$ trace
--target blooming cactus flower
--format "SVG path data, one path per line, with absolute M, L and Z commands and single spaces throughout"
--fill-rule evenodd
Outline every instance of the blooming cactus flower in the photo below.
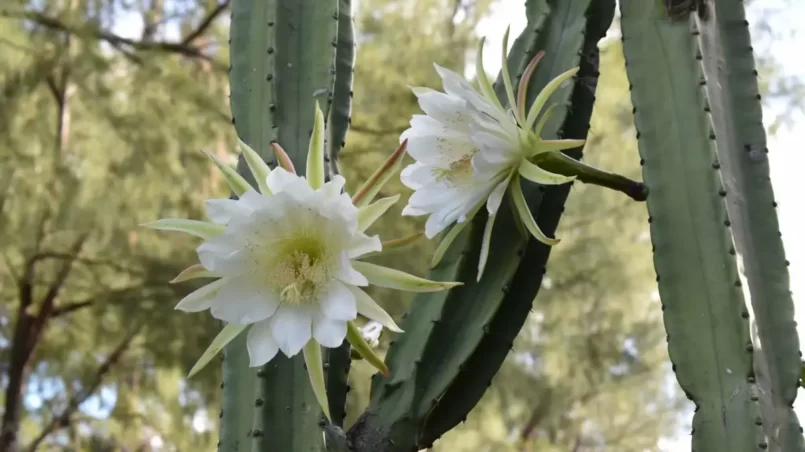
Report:
M 382 244 L 378 236 L 368 236 L 365 230 L 398 199 L 399 195 L 369 203 L 388 174 L 377 175 L 359 193 L 360 208 L 342 190 L 346 181 L 338 174 L 325 184 L 323 150 L 324 118 L 317 105 L 307 164 L 307 178 L 296 175 L 289 158 L 277 144 L 273 145 L 280 165 L 271 171 L 254 150 L 241 143 L 245 159 L 258 184 L 258 192 L 230 167 L 208 153 L 222 171 L 238 199 L 211 199 L 206 202 L 207 215 L 212 222 L 171 219 L 160 220 L 148 225 L 152 228 L 188 232 L 205 240 L 197 249 L 200 263 L 183 272 L 174 282 L 203 277 L 218 278 L 182 299 L 175 308 L 188 312 L 210 311 L 213 316 L 228 323 L 191 371 L 191 376 L 209 362 L 229 341 L 248 328 L 247 345 L 251 366 L 259 366 L 271 361 L 280 351 L 289 358 L 303 351 L 317 397 L 328 417 L 320 346 L 339 347 L 345 338 L 371 363 L 386 373 L 388 369 L 374 353 L 353 321 L 360 314 L 395 332 L 402 332 L 393 320 L 362 288 L 370 284 L 416 292 L 440 291 L 459 284 L 426 280 L 403 272 L 360 261 L 367 254 L 381 251 Z M 404 152 L 404 144 L 381 169 L 388 173 Z
M 402 183 L 415 190 L 402 214 L 412 216 L 429 215 L 425 227 L 426 237 L 432 238 L 453 223 L 459 222 L 445 237 L 437 250 L 433 264 L 437 263 L 448 246 L 470 219 L 485 205 L 489 214 L 484 235 L 477 279 L 481 278 L 488 254 L 491 231 L 504 194 L 509 188 L 518 218 L 536 239 L 548 245 L 558 244 L 558 239 L 549 238 L 540 230 L 527 207 L 520 185 L 521 178 L 540 184 L 563 184 L 575 178 L 549 172 L 537 164 L 545 156 L 584 145 L 585 140 L 542 140 L 541 132 L 554 106 L 547 108 L 537 120 L 549 98 L 562 84 L 577 72 L 578 68 L 571 69 L 550 81 L 538 95 L 527 112 L 525 102 L 529 79 L 543 54 L 538 54 L 526 68 L 516 96 L 510 79 L 506 57 L 508 29 L 503 40 L 502 67 L 509 108 L 504 108 L 496 95 L 482 65 L 483 38 L 479 43 L 476 64 L 480 90 L 474 89 L 467 80 L 450 70 L 434 65 L 443 82 L 444 92 L 418 87 L 412 88 L 425 115 L 413 115 L 409 128 L 400 137 L 408 142 L 408 151 L 416 161 L 401 172 Z

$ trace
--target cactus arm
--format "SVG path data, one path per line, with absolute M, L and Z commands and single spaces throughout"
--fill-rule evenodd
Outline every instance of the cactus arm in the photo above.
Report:
M 246 144 L 253 149 L 267 162 L 272 161 L 274 157 L 268 144 L 277 139 L 277 132 L 275 120 L 276 113 L 273 107 L 275 103 L 274 87 L 276 72 L 274 53 L 268 53 L 267 49 L 273 49 L 275 44 L 274 26 L 276 22 L 274 1 L 240 0 L 233 3 L 230 32 L 230 105 L 233 116 L 233 121 L 238 137 Z M 251 183 L 251 173 L 246 170 L 246 162 L 239 162 L 239 173 Z
M 219 413 L 220 421 L 220 434 L 217 452 L 250 452 L 252 446 L 250 436 L 255 407 L 256 370 L 248 368 L 249 360 L 246 344 L 246 334 L 241 334 L 229 343 L 224 350 L 222 378 L 223 406 Z
M 351 8 L 351 0 L 340 0 L 338 12 L 338 35 L 335 66 L 335 81 L 332 98 L 332 103 L 327 124 L 328 132 L 325 158 L 331 168 L 331 174 L 337 173 L 336 164 L 338 153 L 344 145 L 344 140 L 348 130 L 352 101 L 352 88 L 354 71 L 355 55 L 354 26 Z
M 346 409 L 347 395 L 350 389 L 348 382 L 348 376 L 351 363 L 350 354 L 350 344 L 345 340 L 343 344 L 339 347 L 331 349 L 325 349 L 326 355 L 326 386 L 328 397 L 329 407 L 333 424 L 343 428 L 346 415 Z
M 425 420 L 419 440 L 420 447 L 431 444 L 447 431 L 465 419 L 470 410 L 478 403 L 511 349 L 514 340 L 527 318 L 541 283 L 551 248 L 532 238 L 528 241 L 523 258 L 484 336 L 471 356 Z M 562 125 L 561 134 L 569 138 L 586 138 L 595 98 L 593 90 L 589 89 L 589 81 L 598 79 L 598 41 L 605 35 L 614 15 L 615 0 L 591 1 L 586 13 L 565 16 L 567 21 L 585 20 L 583 47 L 579 50 L 587 57 L 581 60 L 579 73 L 572 91 L 570 112 Z M 547 187 L 536 219 L 541 229 L 550 234 L 557 228 L 570 185 Z M 543 35 L 538 48 L 556 49 L 557 44 L 544 39 L 553 35 Z M 566 14 L 564 8 L 572 7 L 569 2 L 558 6 L 552 14 Z M 562 22 L 549 22 L 552 26 L 563 27 Z M 560 67 L 555 70 L 560 72 L 566 68 Z M 580 151 L 576 151 L 575 159 L 579 157 Z
M 270 143 L 277 140 L 287 152 L 294 166 L 300 170 L 306 167 L 307 153 L 317 100 L 329 100 L 333 88 L 338 26 L 338 0 L 315 1 L 311 0 L 239 0 L 233 4 L 230 46 L 232 66 L 230 71 L 231 105 L 236 130 L 240 139 L 254 149 L 265 162 L 276 165 Z M 280 355 L 256 372 L 250 368 L 244 339 L 231 342 L 226 351 L 232 359 L 225 360 L 224 375 L 232 375 L 232 385 L 224 384 L 224 412 L 221 426 L 222 452 L 247 450 L 262 451 L 273 450 L 309 452 L 320 452 L 324 446 L 324 437 L 319 425 L 321 411 L 314 395 L 301 354 L 290 359 Z M 240 158 L 238 171 L 254 186 L 245 159 Z M 329 102 L 320 101 L 324 115 L 329 111 Z M 237 419 L 227 418 L 228 412 L 237 413 Z
M 623 42 L 645 182 L 649 188 L 648 204 L 654 259 L 668 340 L 669 353 L 678 382 L 697 407 L 693 420 L 692 451 L 754 452 L 768 448 L 760 423 L 757 388 L 754 383 L 753 360 L 746 308 L 741 291 L 715 149 L 711 137 L 710 120 L 705 110 L 704 91 L 700 85 L 701 71 L 696 57 L 697 47 L 687 22 L 672 23 L 659 12 L 660 2 L 639 0 L 620 0 Z
M 731 219 L 737 252 L 741 259 L 758 330 L 762 356 L 756 356 L 755 366 L 759 384 L 770 390 L 772 406 L 765 413 L 767 432 L 787 451 L 805 450 L 799 423 L 792 407 L 798 391 L 799 365 L 799 339 L 797 334 L 785 252 L 780 236 L 773 191 L 769 175 L 769 166 L 765 133 L 750 35 L 742 2 L 738 0 L 721 0 L 710 5 L 706 20 L 696 17 L 706 79 L 706 86 L 717 139 L 717 149 L 726 191 L 727 208 Z
M 278 141 L 289 154 L 296 168 L 304 168 L 307 156 L 304 151 L 308 146 L 312 129 L 315 102 L 318 100 L 325 118 L 329 115 L 335 80 L 335 64 L 337 50 L 339 5 L 339 0 L 273 0 L 276 5 L 276 26 L 274 48 L 277 71 L 275 75 L 274 94 L 276 101 L 275 124 L 278 129 Z

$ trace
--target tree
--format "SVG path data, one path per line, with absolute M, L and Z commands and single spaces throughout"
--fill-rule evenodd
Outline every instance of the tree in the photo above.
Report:
M 69 2 L 14 2 L 0 14 L 0 80 L 3 177 L 2 208 L 0 295 L 2 302 L 2 375 L 5 388 L 0 450 L 33 450 L 49 444 L 80 451 L 100 441 L 137 448 L 156 435 L 179 450 L 206 448 L 215 442 L 212 434 L 192 434 L 193 415 L 211 411 L 217 397 L 212 373 L 187 383 L 181 378 L 211 339 L 218 325 L 205 317 L 192 320 L 174 313 L 171 307 L 189 288 L 167 284 L 174 274 L 192 263 L 192 243 L 183 239 L 142 233 L 136 225 L 167 215 L 200 216 L 197 186 L 206 180 L 203 194 L 222 193 L 198 148 L 218 143 L 218 152 L 226 153 L 229 131 L 225 98 L 226 74 L 219 18 L 229 3 L 202 2 L 185 11 L 181 5 L 154 1 L 138 9 L 76 0 Z M 145 27 L 137 40 L 113 32 L 122 17 L 142 18 Z M 180 40 L 166 38 L 171 28 L 180 30 Z

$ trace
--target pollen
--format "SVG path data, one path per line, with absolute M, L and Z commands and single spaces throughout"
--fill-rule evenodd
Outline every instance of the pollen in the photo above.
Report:
M 457 160 L 452 161 L 447 168 L 437 168 L 433 170 L 433 176 L 435 180 L 444 182 L 453 187 L 458 186 L 460 182 L 469 180 L 472 176 L 472 169 L 471 162 L 474 152 L 473 153 L 467 154 Z
M 280 251 L 276 253 L 273 260 L 275 265 L 270 266 L 268 281 L 272 289 L 278 293 L 283 302 L 298 306 L 316 303 L 321 294 L 321 290 L 332 277 L 332 260 L 326 246 L 320 241 L 313 237 L 306 237 L 304 233 L 301 236 L 287 241 Z

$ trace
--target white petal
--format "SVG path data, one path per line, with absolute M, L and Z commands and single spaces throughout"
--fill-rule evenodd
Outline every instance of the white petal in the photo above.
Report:
M 407 187 L 416 190 L 429 183 L 434 180 L 433 174 L 435 169 L 432 166 L 426 165 L 419 162 L 416 162 L 406 167 L 401 171 L 400 176 L 401 182 Z
M 446 228 L 455 221 L 455 218 L 451 219 L 447 216 L 443 215 L 432 214 L 428 219 L 425 226 L 425 234 L 428 239 L 431 239 Z
M 497 157 L 485 152 L 477 152 L 472 158 L 471 163 L 474 176 L 481 179 L 492 179 L 498 176 L 515 165 L 515 162 L 507 160 L 501 161 Z
M 346 336 L 347 330 L 347 322 L 343 321 L 326 318 L 322 316 L 316 316 L 313 321 L 313 336 L 317 342 L 326 347 L 332 348 L 339 347 L 343 342 Z
M 250 361 L 250 367 L 262 366 L 272 360 L 277 354 L 279 349 L 278 345 L 272 336 L 271 319 L 267 319 L 252 325 L 248 333 L 247 340 L 247 345 Z
M 237 201 L 239 205 L 246 209 L 253 211 L 262 209 L 271 208 L 270 198 L 261 194 L 257 191 L 251 188 L 241 195 Z
M 491 193 L 487 201 L 487 209 L 490 215 L 495 215 L 499 208 L 506 190 L 507 189 L 512 177 L 511 173 L 509 176 L 497 185 Z
M 408 139 L 407 152 L 416 160 L 422 163 L 446 167 L 452 162 L 460 160 L 466 156 L 474 153 L 477 149 L 475 145 L 470 140 L 468 135 L 464 137 L 442 136 L 413 136 Z
M 368 279 L 361 273 L 354 269 L 347 253 L 342 253 L 340 258 L 341 260 L 338 272 L 335 276 L 339 281 L 356 286 L 368 286 Z
M 343 188 L 345 184 L 345 178 L 340 175 L 335 175 L 331 180 L 323 185 L 319 190 L 319 191 L 329 197 L 335 197 L 341 194 Z
M 291 195 L 296 199 L 305 198 L 309 196 L 314 192 L 305 179 L 280 167 L 276 167 L 267 177 L 266 183 L 273 194 L 285 192 Z
M 408 206 L 405 206 L 401 213 L 404 216 L 420 216 L 429 214 L 429 212 L 424 210 L 407 205 Z
M 234 234 L 224 233 L 207 241 L 199 246 L 196 250 L 201 264 L 205 268 L 210 271 L 225 275 L 233 275 L 239 273 L 243 267 L 245 257 L 242 252 L 243 244 L 240 237 Z
M 260 291 L 243 278 L 236 278 L 231 280 L 220 289 L 211 306 L 211 313 L 213 317 L 229 322 L 243 324 L 251 324 L 269 318 L 277 311 L 280 301 L 273 293 L 266 291 Z
M 286 356 L 291 357 L 298 354 L 311 337 L 311 324 L 312 320 L 310 311 L 306 309 L 287 306 L 281 306 L 271 320 L 272 336 L 277 343 L 280 349 Z
M 351 259 L 353 259 L 372 252 L 382 251 L 382 244 L 379 236 L 367 236 L 363 234 L 360 234 L 353 237 L 347 250 L 347 256 Z
M 345 321 L 354 320 L 357 316 L 357 308 L 354 294 L 342 283 L 338 281 L 332 281 L 319 301 L 322 313 L 328 318 L 335 320 Z
M 401 141 L 414 136 L 451 136 L 458 137 L 468 134 L 465 132 L 460 132 L 452 129 L 435 119 L 427 115 L 413 115 L 409 123 L 411 127 L 401 134 Z
M 431 90 L 417 94 L 421 109 L 429 116 L 437 120 L 445 126 L 451 129 L 464 133 L 468 132 L 468 126 L 472 118 L 468 113 L 467 102 L 460 98 L 436 91 Z
M 415 191 L 409 198 L 408 205 L 422 210 L 431 211 L 446 206 L 444 205 L 452 204 L 459 200 L 464 193 L 443 183 L 432 183 Z M 465 187 L 469 189 L 472 187 Z
M 229 283 L 229 278 L 222 278 L 204 286 L 191 293 L 182 299 L 175 307 L 175 309 L 187 312 L 199 312 L 208 309 L 212 304 L 218 291 L 225 285 Z
M 207 216 L 214 222 L 220 224 L 227 224 L 233 216 L 249 215 L 250 210 L 239 204 L 237 200 L 229 199 L 209 199 L 205 201 L 205 205 L 207 212 Z
M 481 152 L 487 155 L 487 159 L 491 162 L 511 162 L 516 161 L 520 157 L 519 150 L 519 144 L 516 136 L 512 137 L 509 141 L 495 134 L 484 131 L 476 131 L 471 136 L 474 144 L 477 145 Z
M 498 110 L 495 106 L 478 93 L 469 83 L 469 82 L 458 74 L 441 66 L 434 64 L 436 70 L 442 79 L 445 92 L 454 96 L 460 97 L 468 102 L 479 111 L 498 119 L 502 116 L 502 112 Z

